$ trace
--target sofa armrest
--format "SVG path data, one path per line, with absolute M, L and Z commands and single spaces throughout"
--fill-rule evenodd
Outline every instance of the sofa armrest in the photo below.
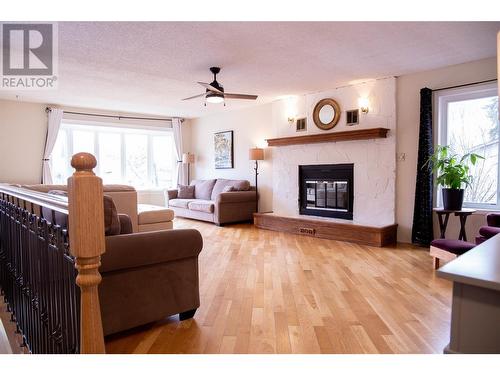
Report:
M 256 198 L 256 191 L 236 191 L 234 192 L 224 192 L 219 194 L 216 198 L 216 204 L 225 203 L 232 203 L 251 202 L 255 202 Z
M 102 255 L 100 271 L 102 273 L 146 266 L 188 258 L 197 257 L 201 250 L 203 245 L 203 241 L 199 231 L 192 229 L 180 229 L 176 230 L 166 230 L 151 232 L 145 232 L 111 236 L 106 237 L 106 252 Z

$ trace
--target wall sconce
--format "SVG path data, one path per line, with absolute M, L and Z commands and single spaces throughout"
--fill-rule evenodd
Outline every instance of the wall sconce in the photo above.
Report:
M 360 109 L 362 113 L 367 114 L 369 111 L 369 102 L 368 98 L 359 98 L 358 100 L 358 104 Z
M 297 104 L 298 98 L 295 96 L 291 96 L 285 99 L 285 114 L 289 125 L 293 125 L 295 122 L 297 111 Z

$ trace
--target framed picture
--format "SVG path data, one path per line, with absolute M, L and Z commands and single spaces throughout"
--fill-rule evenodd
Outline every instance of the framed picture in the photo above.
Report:
M 215 169 L 229 169 L 234 168 L 234 163 L 233 156 L 234 158 L 233 145 L 233 131 L 225 131 L 223 132 L 219 132 L 214 134 L 214 143 L 215 151 L 214 155 L 215 163 Z
M 307 129 L 306 120 L 306 118 L 301 118 L 296 120 L 296 130 L 297 132 L 304 131 Z

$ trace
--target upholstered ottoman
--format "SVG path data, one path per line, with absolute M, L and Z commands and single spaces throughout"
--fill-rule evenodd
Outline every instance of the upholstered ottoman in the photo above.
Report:
M 139 232 L 145 232 L 161 230 L 168 229 L 172 229 L 173 227 L 174 211 L 165 207 L 161 206 L 152 205 L 144 204 L 138 204 L 138 220 Z
M 430 255 L 434 257 L 434 269 L 438 269 L 439 267 L 440 260 L 448 261 L 452 260 L 468 251 L 477 245 L 462 240 L 440 239 L 436 239 L 431 242 L 430 251 Z

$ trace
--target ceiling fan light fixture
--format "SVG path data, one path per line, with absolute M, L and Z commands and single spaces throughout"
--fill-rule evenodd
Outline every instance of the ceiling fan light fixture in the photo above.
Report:
M 206 101 L 209 103 L 215 104 L 219 104 L 224 102 L 224 97 L 223 95 L 218 93 L 211 92 L 206 95 Z
M 217 80 L 217 75 L 220 71 L 220 67 L 211 67 L 210 70 L 214 76 L 212 83 L 196 82 L 200 85 L 206 89 L 205 93 L 200 94 L 186 98 L 181 100 L 189 100 L 202 97 L 205 97 L 205 101 L 204 103 L 205 107 L 208 103 L 215 104 L 225 104 L 225 99 L 237 99 L 252 100 L 256 100 L 258 96 L 256 95 L 243 94 L 233 93 L 225 93 L 223 87 Z

